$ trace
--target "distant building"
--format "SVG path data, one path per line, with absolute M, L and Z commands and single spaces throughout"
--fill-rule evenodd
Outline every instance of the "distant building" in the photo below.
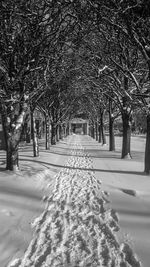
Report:
M 69 127 L 70 133 L 80 134 L 87 135 L 89 134 L 89 120 L 80 118 L 75 118 L 69 121 Z

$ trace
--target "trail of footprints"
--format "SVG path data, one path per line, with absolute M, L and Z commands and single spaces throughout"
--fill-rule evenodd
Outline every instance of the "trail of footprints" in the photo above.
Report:
M 41 216 L 34 221 L 33 226 L 35 228 L 35 232 L 33 238 L 22 259 L 17 259 L 12 262 L 9 267 L 88 267 L 140 267 L 141 265 L 127 243 L 119 244 L 116 237 L 116 233 L 119 229 L 118 220 L 116 213 L 113 210 L 106 208 L 107 194 L 101 191 L 101 183 L 96 179 L 92 170 L 92 162 L 90 158 L 79 144 L 75 144 L 72 150 L 72 155 L 69 159 L 65 167 L 60 171 L 56 177 L 56 181 L 55 188 L 52 195 L 47 200 L 47 204 L 45 210 Z

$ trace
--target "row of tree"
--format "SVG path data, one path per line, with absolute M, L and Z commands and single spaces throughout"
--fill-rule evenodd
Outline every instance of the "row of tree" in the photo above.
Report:
M 41 0 L 20 0 L 1 0 L 0 6 L 0 109 L 6 141 L 7 158 L 6 168 L 12 170 L 18 168 L 18 148 L 23 125 L 30 108 L 31 115 L 37 107 L 44 115 L 46 123 L 46 148 L 49 148 L 49 125 L 51 125 L 51 143 L 55 145 L 58 129 L 67 124 L 68 120 L 76 115 L 79 110 L 87 115 L 91 123 L 91 134 L 105 143 L 104 128 L 104 115 L 108 110 L 109 116 L 110 150 L 115 150 L 114 135 L 114 121 L 121 114 L 123 125 L 123 135 L 122 158 L 131 156 L 130 149 L 131 127 L 134 113 L 138 110 L 142 111 L 147 120 L 147 132 L 145 156 L 145 172 L 149 174 L 150 168 L 150 112 L 149 105 L 150 67 L 150 16 L 149 11 L 150 4 L 148 0 L 135 0 L 131 1 L 113 0 L 106 1 L 102 0 Z M 34 147 L 37 146 L 35 135 L 33 130 Z

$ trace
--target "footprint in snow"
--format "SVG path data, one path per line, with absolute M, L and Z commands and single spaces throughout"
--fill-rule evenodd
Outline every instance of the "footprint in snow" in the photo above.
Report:
M 127 189 L 120 189 L 122 192 L 128 194 L 132 196 L 136 196 L 137 194 L 135 190 Z
M 7 216 L 14 216 L 13 212 L 10 211 L 6 209 L 2 209 L 1 212 L 3 213 Z

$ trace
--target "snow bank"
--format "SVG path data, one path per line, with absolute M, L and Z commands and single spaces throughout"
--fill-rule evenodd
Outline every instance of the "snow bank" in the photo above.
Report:
M 92 161 L 80 145 L 75 144 L 72 151 L 72 155 L 69 159 L 66 165 L 56 176 L 56 184 L 52 195 L 47 200 L 47 204 L 43 213 L 34 221 L 32 225 L 35 229 L 35 232 L 33 238 L 22 259 L 17 259 L 8 265 L 11 267 L 49 267 L 47 266 L 56 267 L 96 267 L 101 266 L 114 267 L 127 267 L 131 266 L 136 267 L 140 267 L 141 265 L 137 259 L 129 245 L 127 243 L 119 244 L 117 240 L 117 236 L 116 232 L 119 230 L 118 219 L 115 211 L 107 208 L 107 193 L 101 191 L 101 184 L 95 177 L 93 171 L 87 171 L 92 168 Z

